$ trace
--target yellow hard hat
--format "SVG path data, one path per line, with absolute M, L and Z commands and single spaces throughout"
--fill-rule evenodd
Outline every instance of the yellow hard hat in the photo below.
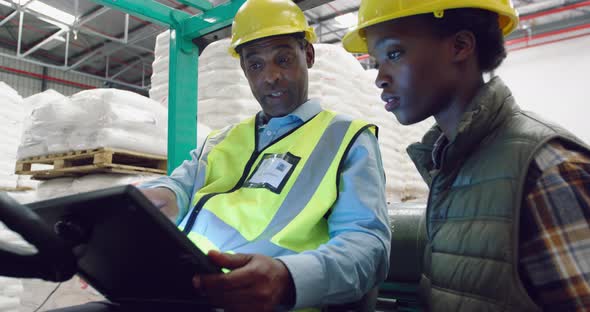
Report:
M 308 23 L 301 9 L 295 3 L 290 0 L 247 0 L 240 8 L 236 14 L 232 26 L 232 36 L 229 51 L 232 56 L 239 57 L 236 49 L 239 45 L 259 39 L 267 37 L 305 32 L 305 39 L 312 44 L 316 41 L 316 35 L 313 28 Z
M 358 14 L 358 25 L 343 37 L 343 45 L 346 50 L 353 53 L 367 53 L 368 49 L 366 39 L 364 33 L 364 29 L 370 26 L 391 20 L 421 14 L 433 13 L 437 17 L 443 17 L 445 10 L 463 8 L 476 8 L 488 10 L 498 13 L 499 17 L 499 24 L 505 36 L 512 32 L 518 26 L 518 14 L 515 10 L 511 0 L 401 0 L 362 0 Z

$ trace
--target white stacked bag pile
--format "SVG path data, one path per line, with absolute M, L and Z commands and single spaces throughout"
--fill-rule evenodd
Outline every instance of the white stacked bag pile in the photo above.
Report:
M 18 145 L 18 158 L 21 159 L 34 156 L 39 156 L 68 150 L 66 140 L 67 134 L 76 122 L 76 116 L 84 113 L 79 109 L 72 107 L 69 98 L 56 91 L 51 89 L 31 96 L 24 100 L 25 106 L 31 108 L 24 121 L 24 125 L 20 145 Z
M 24 294 L 23 282 L 19 279 L 11 278 L 0 276 L 0 311 L 7 312 L 14 312 L 23 311 L 20 309 L 21 303 L 21 298 Z M 20 254 L 31 254 L 35 252 L 34 248 L 24 241 L 22 237 L 9 229 L 0 221 L 0 249 L 18 252 Z
M 18 185 L 18 176 L 14 172 L 17 156 L 17 148 L 19 144 L 25 112 L 22 97 L 13 89 L 4 82 L 0 82 L 0 98 L 2 98 L 2 102 L 0 105 L 0 188 L 5 189 L 16 189 Z
M 430 120 L 411 126 L 402 126 L 391 113 L 385 111 L 384 104 L 380 99 L 380 91 L 374 84 L 376 71 L 365 71 L 357 60 L 340 46 L 323 44 L 315 44 L 316 55 L 315 64 L 309 72 L 309 96 L 313 98 L 321 98 L 322 107 L 369 121 L 379 126 L 379 138 L 385 171 L 387 176 L 387 198 L 390 203 L 416 199 L 424 200 L 428 192 L 426 184 L 422 180 L 406 152 L 407 145 L 420 140 L 422 136 L 434 122 Z M 204 50 L 199 59 L 198 110 L 198 121 L 213 129 L 218 129 L 247 118 L 259 111 L 260 107 L 251 93 L 248 83 L 239 65 L 239 61 L 231 57 L 228 52 L 230 39 L 224 39 L 211 44 Z M 158 38 L 156 45 L 156 59 L 153 69 L 151 97 L 161 102 L 167 102 L 168 78 L 168 65 L 162 62 L 168 61 L 168 54 L 169 34 L 163 33 Z
M 227 79 L 241 78 L 248 85 L 243 75 L 234 75 L 241 70 L 238 64 L 232 61 L 222 65 L 217 63 L 218 55 L 223 53 L 227 53 L 227 50 L 221 51 L 225 46 L 220 46 L 217 42 L 212 44 L 204 50 L 199 59 L 199 81 L 212 81 L 207 84 L 199 83 L 198 94 L 199 105 L 198 110 L 197 139 L 197 145 L 199 145 L 205 140 L 211 129 L 218 129 L 228 125 L 227 113 L 230 108 L 219 105 L 208 105 L 211 101 L 217 97 L 236 96 L 236 90 L 227 90 L 220 86 L 220 80 L 225 74 Z M 170 31 L 166 31 L 157 36 L 155 48 L 155 59 L 152 65 L 151 88 L 149 92 L 150 97 L 164 106 L 168 108 L 169 64 L 169 55 Z M 258 105 L 252 96 L 248 88 L 247 92 L 241 94 L 247 96 L 245 102 L 237 104 L 249 107 L 248 111 L 257 111 Z M 210 71 L 211 67 L 206 64 L 215 64 L 216 68 L 222 71 Z M 235 112 L 236 108 L 232 105 L 231 109 Z M 229 118 L 232 120 L 241 120 L 238 118 Z M 217 81 L 209 80 L 211 79 L 217 79 Z
M 149 97 L 167 108 L 168 102 L 169 60 L 170 31 L 168 30 L 156 36 L 156 41 L 154 53 L 154 61 L 152 64 L 151 86 L 149 92 Z
M 224 39 L 219 41 L 212 43 L 204 50 L 199 58 L 198 110 L 198 121 L 213 129 L 219 129 L 231 124 L 236 123 L 252 116 L 260 110 L 260 106 L 252 94 L 248 82 L 243 73 L 238 60 L 230 56 L 228 52 L 229 46 L 229 39 Z
M 21 143 L 18 150 L 18 159 L 77 150 L 95 149 L 101 147 L 118 148 L 138 152 L 160 155 L 166 155 L 167 149 L 167 119 L 166 110 L 155 101 L 132 92 L 114 89 L 95 89 L 80 92 L 69 98 L 51 90 L 35 95 L 25 100 L 31 107 L 31 112 L 27 117 Z
M 167 115 L 166 108 L 153 100 L 132 92 L 114 89 L 96 89 L 79 92 L 69 98 L 51 90 L 29 97 L 25 101 L 31 108 L 26 120 L 17 156 L 21 159 L 71 151 L 90 150 L 103 147 L 164 156 L 167 154 Z M 22 203 L 53 198 L 101 189 L 118 185 L 137 184 L 158 177 L 154 175 L 118 174 L 92 174 L 74 178 L 60 178 L 44 181 L 39 184 L 33 198 L 22 196 L 12 196 Z M 77 277 L 59 285 L 57 290 L 43 306 L 44 310 L 79 304 L 104 298 Z M 20 296 L 20 311 L 32 311 L 41 305 L 50 293 L 56 288 L 57 284 L 34 279 L 22 280 L 24 291 Z
M 315 44 L 316 61 L 309 73 L 309 87 L 310 97 L 317 97 L 322 98 L 322 107 L 369 121 L 379 127 L 379 141 L 387 183 L 387 201 L 392 202 L 399 202 L 417 199 L 423 200 L 427 197 L 428 191 L 427 186 L 418 173 L 414 165 L 406 152 L 406 147 L 413 142 L 419 141 L 433 123 L 432 119 L 410 126 L 404 126 L 399 123 L 393 114 L 384 110 L 384 103 L 380 98 L 381 90 L 375 86 L 377 70 L 364 70 L 356 58 L 340 46 L 327 44 Z

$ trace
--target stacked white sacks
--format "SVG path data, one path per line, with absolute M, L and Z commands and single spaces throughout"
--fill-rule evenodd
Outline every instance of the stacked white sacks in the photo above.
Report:
M 153 100 L 132 92 L 114 89 L 95 89 L 80 92 L 69 98 L 51 90 L 30 97 L 25 100 L 32 107 L 31 112 L 26 119 L 21 143 L 18 150 L 18 159 L 76 150 L 92 149 L 102 147 L 119 148 L 139 152 L 161 155 L 166 155 L 167 125 L 166 109 Z
M 14 170 L 17 157 L 17 149 L 20 139 L 25 112 L 22 97 L 12 88 L 3 82 L 0 82 L 0 97 L 2 101 L 0 108 L 0 188 L 12 189 L 17 187 L 18 176 L 14 174 Z
M 169 30 L 160 34 L 156 37 L 156 41 L 154 53 L 155 58 L 152 66 L 151 86 L 149 92 L 150 98 L 167 107 L 168 103 L 168 82 L 169 78 L 168 74 L 169 62 L 169 54 L 170 32 Z
M 152 65 L 151 87 L 149 93 L 150 98 L 167 108 L 168 104 L 169 69 L 169 53 L 170 31 L 166 31 L 157 36 L 155 47 L 155 59 Z M 200 146 L 204 141 L 211 130 L 210 124 L 203 124 L 200 118 L 197 127 L 197 146 Z M 199 89 L 199 95 L 201 98 L 202 92 L 206 92 L 208 91 Z

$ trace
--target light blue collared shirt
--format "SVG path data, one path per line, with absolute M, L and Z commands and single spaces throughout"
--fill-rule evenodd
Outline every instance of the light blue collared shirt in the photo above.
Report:
M 297 254 L 276 257 L 286 265 L 293 279 L 296 293 L 295 309 L 332 304 L 340 304 L 358 300 L 368 291 L 386 278 L 388 272 L 391 234 L 388 219 L 385 196 L 385 179 L 380 152 L 376 138 L 369 130 L 365 130 L 354 142 L 346 156 L 340 179 L 340 191 L 328 220 L 330 240 L 316 249 Z M 170 177 L 165 177 L 143 184 L 143 188 L 165 187 L 171 189 L 176 195 L 180 213 L 177 223 L 188 213 L 191 198 L 197 190 L 192 188 L 197 174 L 199 149 L 191 152 L 192 159 L 174 170 Z M 260 126 L 258 130 L 258 150 L 262 149 L 274 140 L 306 122 L 322 110 L 318 100 L 311 99 L 286 116 L 273 118 L 265 125 Z

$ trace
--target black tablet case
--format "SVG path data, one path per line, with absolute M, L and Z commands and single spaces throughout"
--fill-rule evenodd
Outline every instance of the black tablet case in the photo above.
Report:
M 78 257 L 78 270 L 81 277 L 113 302 L 146 302 L 204 304 L 204 299 L 193 289 L 191 281 L 195 273 L 219 273 L 220 269 L 211 264 L 206 256 L 165 216 L 135 187 L 128 185 L 32 203 L 28 205 L 63 238 L 75 246 L 75 252 Z

